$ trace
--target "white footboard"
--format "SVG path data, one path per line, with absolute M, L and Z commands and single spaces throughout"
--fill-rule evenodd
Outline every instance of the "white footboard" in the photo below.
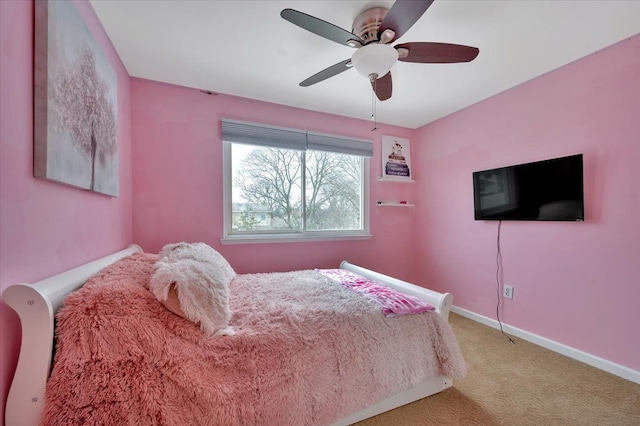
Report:
M 438 376 L 427 380 L 412 388 L 391 396 L 359 412 L 355 413 L 332 424 L 331 426 L 347 426 L 363 420 L 380 414 L 438 393 L 452 386 L 452 380 L 443 376 Z
M 340 264 L 340 268 L 349 270 L 372 280 L 380 282 L 404 293 L 418 297 L 435 306 L 437 311 L 448 321 L 448 317 L 453 301 L 453 296 L 449 293 L 441 293 L 422 287 L 358 266 L 354 265 L 345 260 Z
M 452 378 L 437 376 L 426 380 L 415 387 L 401 392 L 376 403 L 359 412 L 353 414 L 336 422 L 331 426 L 346 426 L 365 419 L 402 406 L 440 392 L 452 386 Z M 352 264 L 344 260 L 339 267 L 356 273 L 369 279 L 377 281 L 404 293 L 418 297 L 435 306 L 440 315 L 448 321 L 448 315 L 453 302 L 453 296 L 449 293 L 441 293 L 431 290 L 361 267 Z

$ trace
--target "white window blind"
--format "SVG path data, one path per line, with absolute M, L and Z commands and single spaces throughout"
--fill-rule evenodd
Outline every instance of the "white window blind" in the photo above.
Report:
M 296 150 L 312 150 L 339 153 L 367 157 L 373 157 L 373 145 L 371 141 L 362 139 L 349 138 L 294 129 L 285 128 L 245 122 L 227 119 L 223 119 L 221 123 L 223 141 Z
M 307 149 L 311 150 L 324 151 L 367 157 L 373 157 L 373 149 L 371 141 L 359 139 L 346 138 L 335 136 L 309 132 L 307 134 Z
M 239 121 L 222 119 L 222 138 L 224 141 L 238 143 L 289 149 L 298 150 L 306 150 L 306 132 L 302 131 L 258 124 L 248 123 Z

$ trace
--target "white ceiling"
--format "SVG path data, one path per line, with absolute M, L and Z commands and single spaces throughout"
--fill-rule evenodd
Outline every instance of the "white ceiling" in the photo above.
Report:
M 369 81 L 352 69 L 308 88 L 299 87 L 298 83 L 319 71 L 351 56 L 354 50 L 308 32 L 282 19 L 279 12 L 285 8 L 292 8 L 350 30 L 354 18 L 365 9 L 376 6 L 392 7 L 393 1 L 306 1 L 134 0 L 91 0 L 92 5 L 131 76 L 368 120 L 372 109 L 372 92 Z M 456 43 L 478 47 L 481 53 L 473 62 L 458 64 L 420 64 L 400 62 L 393 67 L 393 96 L 389 101 L 377 102 L 377 122 L 416 128 L 494 95 L 640 32 L 640 1 L 594 0 L 498 0 L 437 0 L 399 42 L 424 41 Z

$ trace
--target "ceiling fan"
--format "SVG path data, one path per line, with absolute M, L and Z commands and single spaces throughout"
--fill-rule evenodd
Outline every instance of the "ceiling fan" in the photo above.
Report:
M 369 79 L 377 98 L 382 101 L 389 99 L 392 94 L 392 80 L 390 69 L 397 61 L 420 63 L 455 63 L 472 61 L 479 53 L 479 48 L 455 44 L 427 42 L 409 42 L 392 46 L 390 45 L 408 31 L 430 6 L 434 0 L 396 0 L 390 9 L 377 7 L 366 10 L 354 20 L 351 32 L 313 16 L 289 8 L 282 10 L 281 17 L 302 28 L 332 41 L 357 49 L 350 59 L 344 60 L 321 71 L 301 82 L 300 86 L 307 87 L 339 74 L 353 67 L 361 74 Z

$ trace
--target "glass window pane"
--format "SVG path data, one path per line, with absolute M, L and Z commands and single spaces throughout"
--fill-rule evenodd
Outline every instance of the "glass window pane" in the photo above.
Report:
M 302 221 L 301 191 L 302 153 L 298 151 L 238 144 L 231 144 L 232 202 L 232 232 L 269 232 L 276 231 L 297 232 L 301 231 Z
M 306 174 L 305 178 L 306 204 L 306 230 L 362 230 L 361 198 L 363 193 L 361 185 L 362 169 L 362 157 L 350 155 L 308 150 L 306 154 Z

